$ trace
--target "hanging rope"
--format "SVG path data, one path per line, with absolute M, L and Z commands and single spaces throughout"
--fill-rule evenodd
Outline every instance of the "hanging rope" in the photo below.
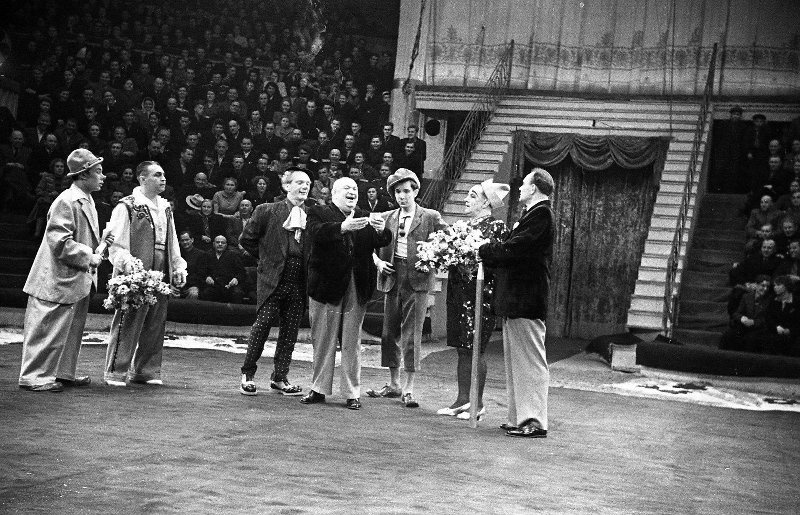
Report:
M 410 61 L 408 75 L 403 84 L 402 89 L 403 93 L 407 96 L 410 94 L 412 89 L 410 83 L 412 72 L 416 58 L 418 58 L 424 10 L 425 12 L 426 0 L 421 0 L 420 8 L 420 12 L 417 31 Z

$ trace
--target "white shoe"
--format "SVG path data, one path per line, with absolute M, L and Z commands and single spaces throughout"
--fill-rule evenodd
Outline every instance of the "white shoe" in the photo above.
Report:
M 456 415 L 457 418 L 463 420 L 470 420 L 470 414 L 469 409 L 466 410 L 461 412 Z M 477 414 L 477 420 L 481 420 L 485 416 L 487 412 L 485 405 Z
M 145 380 L 145 384 L 150 385 L 158 385 L 160 386 L 164 384 L 163 381 L 164 380 L 153 378 L 155 379 L 150 379 L 146 381 Z
M 126 387 L 127 385 L 125 381 L 121 381 L 115 380 L 105 379 L 107 380 L 104 380 L 105 384 L 109 386 L 120 387 Z
M 456 416 L 461 413 L 469 409 L 470 403 L 465 404 L 454 408 L 443 408 L 438 410 L 437 413 L 438 415 L 451 416 Z

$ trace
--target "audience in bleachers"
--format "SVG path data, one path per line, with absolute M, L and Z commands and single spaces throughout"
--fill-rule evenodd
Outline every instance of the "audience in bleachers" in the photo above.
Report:
M 794 301 L 794 295 L 800 285 L 800 180 L 800 142 L 789 129 L 782 134 L 771 127 L 763 115 L 755 114 L 752 127 L 739 127 L 737 119 L 731 122 L 732 129 L 725 132 L 726 138 L 741 137 L 741 142 L 723 141 L 722 146 L 737 155 L 736 148 L 744 149 L 741 155 L 742 163 L 736 163 L 728 159 L 725 165 L 747 176 L 736 182 L 750 184 L 745 209 L 750 211 L 745 227 L 746 242 L 742 261 L 734 264 L 730 272 L 730 282 L 733 287 L 729 297 L 730 329 L 722 336 L 720 347 L 724 349 L 775 354 L 800 355 L 800 314 Z M 731 110 L 733 120 L 742 111 L 736 107 Z
M 63 158 L 80 145 L 103 157 L 107 180 L 95 199 L 102 225 L 115 204 L 138 185 L 133 172 L 140 161 L 154 160 L 163 166 L 169 185 L 163 196 L 172 202 L 183 255 L 189 264 L 189 281 L 180 296 L 237 302 L 252 296 L 242 266 L 253 262 L 238 246 L 238 238 L 256 206 L 281 198 L 281 175 L 292 164 L 308 171 L 314 182 L 309 203 L 328 203 L 333 179 L 353 173 L 362 193 L 362 204 L 374 212 L 392 207 L 384 180 L 395 168 L 394 160 L 403 160 L 404 148 L 389 119 L 393 72 L 393 39 L 383 38 L 380 22 L 367 24 L 359 17 L 342 15 L 346 5 L 326 9 L 327 33 L 305 23 L 310 7 L 283 0 L 272 2 L 205 0 L 187 3 L 120 0 L 85 4 L 31 0 L 6 13 L 13 50 L 5 66 L 21 85 L 18 115 L 9 127 L 0 127 L 0 166 L 4 209 L 28 213 L 33 235 L 40 238 L 49 202 L 66 186 Z M 418 174 L 423 175 L 424 145 L 412 127 L 413 159 L 405 158 Z M 310 51 L 316 36 L 323 44 L 317 54 Z M 389 172 L 377 171 L 388 160 Z

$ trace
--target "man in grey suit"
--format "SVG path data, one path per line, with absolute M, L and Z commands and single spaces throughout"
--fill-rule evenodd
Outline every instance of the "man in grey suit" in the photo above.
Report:
M 545 346 L 545 321 L 547 317 L 551 259 L 554 236 L 554 226 L 550 198 L 554 190 L 554 182 L 549 173 L 541 168 L 536 168 L 524 178 L 519 190 L 519 200 L 525 210 L 505 241 L 485 244 L 479 250 L 479 255 L 488 267 L 493 268 L 495 273 L 494 309 L 496 315 L 503 317 L 503 338 L 508 397 L 508 422 L 501 426 L 510 437 L 546 438 L 548 425 L 547 410 L 549 375 Z
M 417 260 L 417 242 L 426 241 L 431 233 L 446 228 L 447 224 L 438 212 L 418 205 L 415 200 L 420 188 L 420 182 L 416 175 L 408 169 L 400 168 L 387 179 L 387 190 L 393 194 L 399 208 L 382 214 L 393 237 L 393 243 L 381 248 L 374 260 L 379 272 L 377 282 L 378 290 L 386 293 L 382 336 L 382 366 L 389 367 L 391 381 L 379 390 L 369 390 L 365 393 L 371 397 L 400 397 L 403 406 L 411 408 L 420 406 L 414 395 L 415 372 L 420 369 L 422 331 L 427 305 L 427 296 L 434 284 L 435 272 L 421 272 L 414 267 Z M 401 390 L 399 382 L 399 371 L 401 356 L 406 373 L 406 380 Z
M 103 258 L 96 252 L 100 239 L 97 213 L 91 193 L 100 190 L 105 179 L 100 163 L 104 160 L 85 149 L 77 149 L 71 153 L 67 160 L 72 185 L 55 199 L 49 210 L 44 238 L 39 248 L 24 288 L 25 293 L 29 294 L 23 329 L 23 348 L 19 387 L 33 391 L 61 392 L 67 386 L 88 386 L 92 380 L 87 376 L 76 376 L 77 361 L 87 314 L 92 286 L 97 284 L 96 270 Z
M 257 386 L 253 379 L 257 368 L 256 362 L 261 355 L 271 327 L 279 323 L 280 327 L 274 358 L 274 369 L 271 379 L 271 388 L 284 395 L 302 395 L 302 387 L 288 383 L 288 373 L 301 319 L 306 306 L 306 277 L 307 259 L 305 230 L 307 217 L 305 201 L 310 190 L 311 182 L 308 174 L 298 168 L 289 168 L 287 172 L 286 199 L 278 202 L 259 205 L 256 209 L 239 239 L 240 246 L 258 260 L 257 299 L 257 316 L 249 337 L 247 353 L 241 370 L 242 374 L 240 392 L 244 395 L 257 395 Z

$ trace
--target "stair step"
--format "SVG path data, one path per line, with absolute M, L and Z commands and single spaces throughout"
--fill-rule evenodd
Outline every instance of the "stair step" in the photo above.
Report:
M 0 258 L 0 273 L 19 274 L 27 275 L 29 272 L 33 263 L 33 258 L 27 257 L 9 257 L 8 256 Z
M 713 331 L 698 329 L 689 329 L 678 326 L 673 330 L 673 338 L 682 344 L 701 345 L 717 348 L 718 346 L 721 335 L 721 331 Z
M 0 273 L 0 284 L 5 288 L 13 288 L 22 289 L 25 283 L 27 278 L 27 274 L 23 275 L 10 273 Z
M 24 240 L 30 238 L 31 234 L 31 230 L 27 224 L 8 222 L 0 222 L 0 234 L 3 239 L 16 240 Z
M 725 286 L 713 286 L 702 284 L 698 284 L 691 280 L 687 271 L 686 279 L 681 283 L 680 301 L 686 300 L 703 300 L 717 302 L 727 302 L 729 296 L 732 288 Z
M 683 276 L 685 279 L 685 284 L 692 284 L 693 286 L 704 287 L 728 287 L 728 274 L 721 271 L 716 271 L 698 270 L 689 268 L 684 271 Z M 692 260 L 689 260 L 689 266 L 692 266 Z
M 655 313 L 639 311 L 639 310 L 630 309 L 628 312 L 627 323 L 626 322 L 627 327 L 632 328 L 652 330 L 661 330 L 662 328 L 663 319 L 661 313 Z
M 29 257 L 33 258 L 38 250 L 40 243 L 39 241 L 27 240 L 22 240 L 6 239 L 0 239 L 0 256 L 21 257 Z

